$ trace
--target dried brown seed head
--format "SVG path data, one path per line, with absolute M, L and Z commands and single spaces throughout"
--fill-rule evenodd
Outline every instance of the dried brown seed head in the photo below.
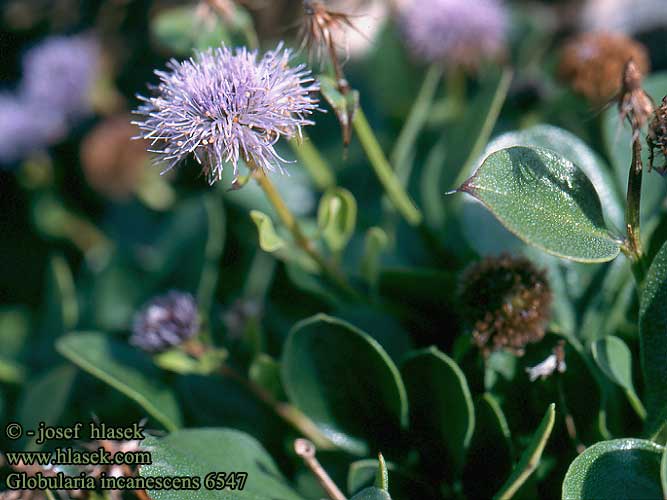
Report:
M 622 121 L 628 120 L 631 125 L 633 132 L 633 141 L 639 137 L 639 133 L 648 122 L 654 111 L 654 104 L 651 98 L 642 88 L 642 75 L 634 60 L 630 60 L 624 65 L 622 76 L 622 84 L 621 91 L 618 98 L 618 104 L 619 114 Z
M 487 258 L 469 267 L 462 275 L 460 286 L 460 297 L 463 309 L 464 319 L 471 327 L 473 341 L 486 357 L 495 350 L 505 349 L 517 355 L 522 355 L 527 344 L 540 341 L 544 337 L 550 314 L 552 296 L 545 272 L 538 269 L 526 258 L 503 255 L 499 257 Z
M 562 49 L 559 63 L 558 72 L 560 78 L 565 81 L 577 92 L 583 95 L 595 105 L 602 105 L 607 103 L 619 93 L 623 83 L 621 78 L 625 66 L 631 59 L 634 63 L 637 72 L 630 76 L 637 77 L 647 74 L 650 68 L 650 62 L 647 50 L 642 44 L 622 34 L 603 32 L 592 32 L 575 36 L 565 43 Z
M 663 175 L 667 172 L 667 95 L 662 99 L 662 104 L 655 109 L 654 116 L 649 126 L 647 140 L 649 148 L 649 170 L 654 168 Z M 663 158 L 663 163 L 659 166 L 655 166 L 655 154 L 656 150 Z
M 139 130 L 130 123 L 131 116 L 120 115 L 105 120 L 91 131 L 83 141 L 81 147 L 81 159 L 83 171 L 88 182 L 95 190 L 112 199 L 122 199 L 127 198 L 138 184 L 144 166 L 149 160 L 145 144 L 141 141 L 133 141 L 132 137 L 138 134 Z

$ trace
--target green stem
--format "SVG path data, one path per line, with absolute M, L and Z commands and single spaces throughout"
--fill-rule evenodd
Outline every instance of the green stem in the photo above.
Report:
M 383 186 L 389 199 L 409 224 L 416 226 L 420 224 L 422 220 L 422 215 L 411 199 L 393 170 L 392 169 L 362 109 L 360 107 L 356 112 L 353 121 L 353 125 L 358 138 L 379 180 Z
M 641 190 L 642 186 L 643 168 L 641 156 L 641 140 L 638 138 L 633 141 L 632 149 L 633 148 L 632 160 L 629 171 L 627 194 L 627 201 L 625 217 L 626 219 L 627 239 L 623 247 L 623 252 L 629 257 L 632 262 L 632 269 L 638 285 L 643 283 L 646 271 L 640 235 Z
M 250 162 L 247 162 L 248 166 L 252 173 L 253 177 L 264 192 L 269 202 L 271 203 L 283 225 L 290 231 L 295 242 L 318 266 L 323 273 L 335 284 L 351 298 L 358 299 L 359 295 L 351 286 L 340 270 L 331 263 L 322 255 L 318 251 L 313 243 L 303 232 L 294 215 L 288 207 L 280 194 L 263 170 Z
M 280 401 L 275 398 L 267 391 L 262 387 L 242 375 L 228 365 L 223 365 L 220 370 L 221 375 L 234 380 L 245 388 L 250 392 L 260 401 L 268 406 L 281 418 L 304 436 L 316 444 L 318 448 L 331 450 L 337 447 L 325 436 L 321 432 L 313 422 L 303 413 L 299 409 L 288 403 Z
M 309 138 L 303 133 L 302 140 L 293 139 L 288 142 L 300 161 L 306 169 L 317 187 L 323 191 L 336 185 L 336 179 L 332 169 Z
M 390 162 L 394 167 L 397 175 L 403 186 L 407 186 L 413 166 L 413 162 L 408 161 L 413 150 L 418 137 L 424 126 L 428 118 L 442 75 L 442 70 L 441 66 L 436 64 L 431 66 L 427 72 L 418 95 L 414 103 L 407 120 L 398 138 L 395 146 L 390 156 Z
M 634 391 L 626 389 L 625 392 L 629 402 L 632 407 L 635 411 L 638 416 L 642 421 L 646 419 L 646 414 L 647 416 L 646 410 L 640 399 Z

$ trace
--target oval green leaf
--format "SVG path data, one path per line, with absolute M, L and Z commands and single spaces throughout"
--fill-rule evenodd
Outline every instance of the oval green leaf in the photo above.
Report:
M 665 243 L 654 259 L 649 269 L 640 298 L 639 328 L 640 332 L 640 353 L 645 389 L 645 396 L 648 415 L 647 425 L 649 434 L 656 430 L 664 421 L 667 417 L 667 265 L 667 243 Z
M 610 380 L 625 389 L 634 392 L 634 387 L 632 379 L 632 359 L 630 350 L 622 339 L 614 336 L 608 336 L 594 342 L 591 347 L 593 357 L 600 368 Z
M 334 188 L 327 192 L 322 198 L 319 205 L 317 217 L 320 230 L 325 241 L 330 249 L 335 252 L 339 252 L 344 249 L 354 233 L 357 217 L 357 204 L 355 199 L 351 192 L 343 188 Z
M 176 431 L 161 439 L 150 437 L 144 442 L 144 448 L 150 450 L 153 463 L 141 467 L 140 472 L 141 477 L 162 477 L 166 476 L 199 477 L 202 486 L 199 490 L 189 491 L 165 490 L 147 490 L 153 500 L 255 500 L 273 498 L 283 500 L 304 500 L 288 484 L 273 460 L 259 442 L 249 435 L 233 429 L 215 428 L 201 428 Z M 206 475 L 216 471 L 248 473 L 242 490 L 208 490 L 204 487 Z
M 277 234 L 272 221 L 269 216 L 257 210 L 253 210 L 249 213 L 258 230 L 260 248 L 265 251 L 271 253 L 285 247 L 285 241 Z
M 405 382 L 410 406 L 410 416 L 411 430 L 419 435 L 429 445 L 424 454 L 442 462 L 442 466 L 454 477 L 460 470 L 464 463 L 466 451 L 471 440 L 475 424 L 475 419 L 473 403 L 465 376 L 456 363 L 446 355 L 434 347 L 413 354 L 406 359 L 401 368 L 401 373 Z
M 620 242 L 610 234 L 604 223 L 600 201 L 593 185 L 583 172 L 571 162 L 550 150 L 537 148 L 511 147 L 491 154 L 473 176 L 458 189 L 470 194 L 479 200 L 512 232 L 526 242 L 554 255 L 580 262 L 604 262 L 614 259 L 620 251 Z
M 363 490 L 353 497 L 351 500 L 391 500 L 389 493 L 381 489 L 370 487 Z
M 567 500 L 577 500 L 654 499 L 658 500 L 663 498 L 660 480 L 660 466 L 663 448 L 656 444 L 646 440 L 634 439 L 617 439 L 597 443 L 587 449 L 572 462 L 566 474 L 563 484 L 562 499 Z
M 293 328 L 285 344 L 282 362 L 282 375 L 284 387 L 290 401 L 303 411 L 334 444 L 355 454 L 365 454 L 368 450 L 366 443 L 383 444 L 395 438 L 390 429 L 398 430 L 405 425 L 407 418 L 407 400 L 403 383 L 395 365 L 380 345 L 371 337 L 348 323 L 333 317 L 320 314 L 300 322 Z
M 578 137 L 566 130 L 551 125 L 541 124 L 523 130 L 508 132 L 499 136 L 489 143 L 479 162 L 494 152 L 513 146 L 521 146 L 543 148 L 552 150 L 578 166 L 592 182 L 599 196 L 608 221 L 618 228 L 624 227 L 624 209 L 615 180 L 608 167 L 600 156 Z
M 59 339 L 56 344 L 57 351 L 80 368 L 118 390 L 140 405 L 144 410 L 169 430 L 174 430 L 181 426 L 181 415 L 175 395 L 160 379 L 160 371 L 144 353 L 101 333 L 87 332 L 68 335 Z

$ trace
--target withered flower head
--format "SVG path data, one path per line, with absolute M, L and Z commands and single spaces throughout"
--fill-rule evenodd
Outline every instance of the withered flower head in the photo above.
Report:
M 613 97 L 617 95 L 622 86 L 622 76 L 625 65 L 631 60 L 635 63 L 640 74 L 647 74 L 650 68 L 650 62 L 647 50 L 642 44 L 622 34 L 605 32 L 590 32 L 575 36 L 565 43 L 562 49 L 558 70 L 560 78 L 567 82 L 577 92 L 583 95 L 596 106 L 608 103 Z
M 517 355 L 523 355 L 526 344 L 537 342 L 543 338 L 550 315 L 552 296 L 545 272 L 537 269 L 527 258 L 504 255 L 498 257 L 490 257 L 470 266 L 462 275 L 459 292 L 465 321 L 470 324 L 472 331 L 472 340 L 486 357 L 495 350 L 505 349 Z
M 130 116 L 120 115 L 105 120 L 95 127 L 86 137 L 81 145 L 81 159 L 83 171 L 88 182 L 95 190 L 112 199 L 122 199 L 127 198 L 138 184 L 144 165 L 150 160 L 145 148 L 145 144 L 131 139 L 138 133 L 138 129 L 130 123 Z
M 647 140 L 649 148 L 649 170 L 655 167 L 657 171 L 664 175 L 667 171 L 667 96 L 665 96 L 662 101 L 661 105 L 655 109 L 654 117 L 649 126 Z M 663 165 L 656 167 L 654 163 L 655 159 L 655 149 L 662 155 L 664 160 Z
M 344 34 L 347 29 L 355 29 L 348 14 L 330 9 L 325 2 L 317 0 L 303 0 L 304 14 L 303 24 L 301 29 L 302 45 L 308 48 L 311 55 L 323 62 L 328 58 L 336 65 L 337 53 L 342 47 L 340 41 L 344 42 Z
M 641 130 L 647 123 L 653 113 L 654 108 L 654 104 L 651 98 L 642 88 L 642 75 L 637 66 L 633 60 L 629 60 L 623 68 L 621 93 L 619 94 L 618 103 L 619 114 L 622 122 L 627 118 L 632 127 L 633 135 L 633 140 L 637 139 Z

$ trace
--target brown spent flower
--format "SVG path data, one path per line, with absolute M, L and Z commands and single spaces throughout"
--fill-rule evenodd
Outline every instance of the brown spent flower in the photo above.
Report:
M 654 117 L 649 126 L 647 140 L 649 148 L 649 171 L 654 168 L 663 175 L 667 172 L 667 96 L 665 96 L 662 101 L 661 105 L 655 109 Z M 660 166 L 655 168 L 655 152 L 656 148 L 663 157 L 664 163 Z
M 633 60 L 629 60 L 624 66 L 622 76 L 622 87 L 618 99 L 618 108 L 621 121 L 628 120 L 631 125 L 633 133 L 633 141 L 639 137 L 639 133 L 648 122 L 654 110 L 654 104 L 652 98 L 642 89 L 642 75 L 637 66 Z
M 568 83 L 577 92 L 583 95 L 595 105 L 602 105 L 607 103 L 617 95 L 622 85 L 621 75 L 627 62 L 631 60 L 635 62 L 637 68 L 641 75 L 647 74 L 650 68 L 650 62 L 647 50 L 642 44 L 622 34 L 606 32 L 590 32 L 578 35 L 572 38 L 564 44 L 561 53 L 558 70 L 559 77 Z
M 335 64 L 338 57 L 337 52 L 341 49 L 340 42 L 344 40 L 344 33 L 349 29 L 356 29 L 352 23 L 348 14 L 331 10 L 323 1 L 315 0 L 304 0 L 303 4 L 304 10 L 304 17 L 301 32 L 303 46 L 308 47 L 310 53 L 323 62 L 328 58 Z
M 130 123 L 133 118 L 128 115 L 118 115 L 105 120 L 98 125 L 87 135 L 82 144 L 80 149 L 82 167 L 86 178 L 90 186 L 100 193 L 111 199 L 124 199 L 130 196 L 139 182 L 145 165 L 149 160 L 145 144 L 141 141 L 131 140 L 140 131 Z
M 504 254 L 498 257 L 490 257 L 472 265 L 465 270 L 461 278 L 459 294 L 463 308 L 464 319 L 472 326 L 472 340 L 486 358 L 493 351 L 504 349 L 518 356 L 523 356 L 525 345 L 539 341 L 544 337 L 550 316 L 552 296 L 545 272 L 536 268 L 528 259 Z

